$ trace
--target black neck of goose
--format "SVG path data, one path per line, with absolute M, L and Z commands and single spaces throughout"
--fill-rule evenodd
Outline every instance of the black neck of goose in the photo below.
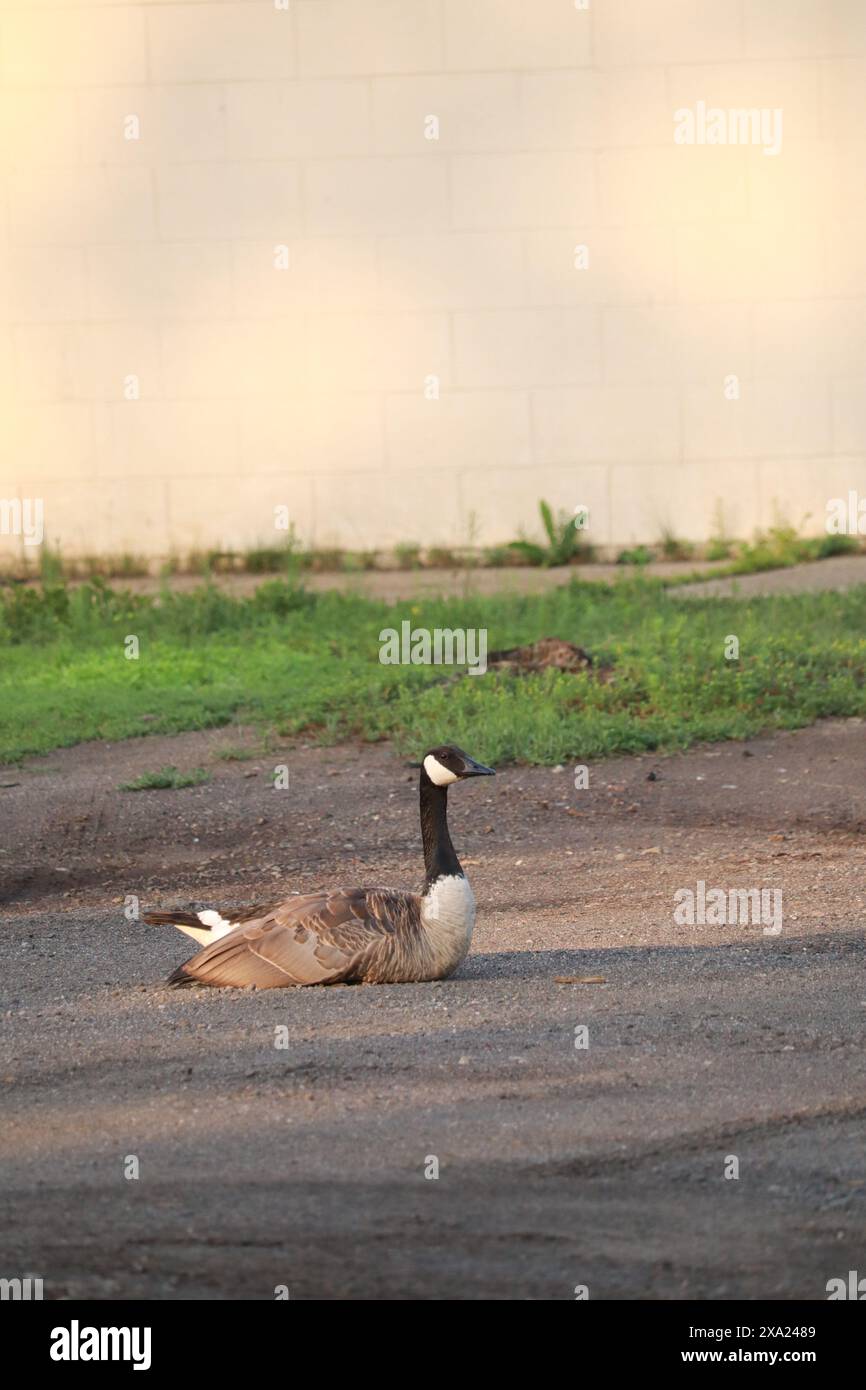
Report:
M 420 779 L 420 815 L 426 874 L 425 889 L 429 888 L 441 876 L 463 875 L 463 871 L 451 841 L 447 823 L 447 787 L 435 785 L 422 767 Z

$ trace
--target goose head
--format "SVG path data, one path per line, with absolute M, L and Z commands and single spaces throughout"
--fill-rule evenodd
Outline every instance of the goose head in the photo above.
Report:
M 446 787 L 457 781 L 479 776 L 495 775 L 495 770 L 478 762 L 462 750 L 452 745 L 443 745 L 429 751 L 422 760 L 423 773 L 435 786 Z

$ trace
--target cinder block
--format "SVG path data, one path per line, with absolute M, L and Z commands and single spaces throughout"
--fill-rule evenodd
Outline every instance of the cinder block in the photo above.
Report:
M 792 142 L 783 146 L 783 153 L 777 157 L 763 157 L 759 149 L 748 150 L 748 164 L 751 216 L 756 222 L 773 228 L 777 236 L 791 225 L 829 220 L 852 215 L 852 200 L 857 197 L 856 189 L 840 187 L 839 149 L 828 142 Z M 862 157 L 853 167 L 862 169 Z
M 64 245 L 100 242 L 142 242 L 153 238 L 154 226 L 150 170 L 143 168 L 108 167 L 53 170 L 48 177 L 36 171 L 17 171 L 9 177 L 10 238 L 13 243 L 32 245 Z
M 402 542 L 416 542 L 428 545 L 453 545 L 469 542 L 468 519 L 461 510 L 457 491 L 448 472 L 402 473 L 397 480 L 391 473 L 377 473 L 336 475 L 320 474 L 314 480 L 316 517 L 315 538 L 319 545 L 337 544 L 353 548 L 389 546 Z
M 169 239 L 261 239 L 282 241 L 299 231 L 299 169 L 296 163 L 258 162 L 237 162 L 220 164 L 162 165 L 157 172 L 160 236 Z
M 850 300 L 757 302 L 754 306 L 755 370 L 758 377 L 804 378 L 808 380 L 866 374 L 866 322 L 861 305 L 855 297 Z
M 714 385 L 693 385 L 684 391 L 683 406 L 684 454 L 688 462 L 713 459 L 726 462 L 733 458 L 741 459 L 756 455 L 760 451 L 754 435 L 755 413 L 754 407 L 755 387 L 753 382 L 747 381 L 741 383 L 741 398 L 737 400 L 726 399 L 721 383 Z
M 531 6 L 517 0 L 444 0 L 447 68 L 458 70 L 522 69 L 588 66 L 591 61 L 592 18 L 589 12 L 555 0 L 533 0 Z
M 41 10 L 32 4 L 4 11 L 2 24 L 2 46 L 0 50 L 0 72 L 5 83 L 42 87 L 69 86 L 85 87 L 99 83 L 133 83 L 147 81 L 144 18 L 143 8 L 136 6 L 112 8 L 89 5 L 83 8 Z
M 841 498 L 847 499 L 848 490 L 853 489 L 861 496 L 866 495 L 866 456 L 828 457 L 820 459 L 787 458 L 783 460 L 762 460 L 753 465 L 758 481 L 759 501 L 755 525 L 763 529 L 780 524 L 789 524 L 806 534 L 825 535 L 829 500 Z
M 75 394 L 79 399 L 126 402 L 132 409 L 141 400 L 162 396 L 163 390 L 158 333 L 154 324 L 84 324 L 77 332 L 77 360 L 74 366 Z
M 647 384 L 652 383 L 669 384 L 679 379 L 680 345 L 680 321 L 676 306 L 612 306 L 603 310 L 603 346 L 604 380 L 611 383 Z
M 12 410 L 6 422 L 7 456 L 14 458 L 19 479 L 29 486 L 29 479 L 36 477 L 48 479 L 83 478 L 94 476 L 95 462 L 90 404 L 79 402 L 41 402 L 37 404 L 18 403 Z
M 80 153 L 80 103 L 87 93 L 75 88 L 48 89 L 14 86 L 0 92 L 0 150 L 6 167 L 33 171 L 43 168 L 67 169 L 78 164 Z
M 222 323 L 167 323 L 162 330 L 162 359 L 164 387 L 168 396 L 176 399 L 201 398 L 245 398 L 277 396 L 286 391 L 304 389 L 307 379 L 307 368 L 304 318 L 300 315 L 280 320 L 230 321 Z
M 137 388 L 141 400 L 159 394 L 161 389 L 158 340 L 155 327 L 144 324 L 85 324 L 76 326 L 41 325 L 19 326 L 16 332 L 17 387 L 19 398 L 25 401 L 96 400 L 120 401 L 132 396 Z M 138 386 L 128 379 L 134 375 Z
M 862 57 L 866 56 L 866 9 L 856 0 L 828 0 L 826 7 L 826 20 L 828 27 L 828 46 L 831 53 Z
M 518 467 L 531 463 L 529 404 L 526 392 L 483 391 L 479 392 L 446 392 L 437 400 L 427 400 L 417 394 L 391 395 L 386 399 L 386 431 L 389 465 L 392 472 L 411 472 L 420 468 L 437 470 L 484 466 Z
M 239 470 L 250 475 L 280 473 L 317 475 L 330 472 L 381 471 L 385 463 L 382 411 L 379 396 L 344 391 L 338 394 L 282 397 L 277 399 L 244 404 L 241 408 L 241 446 Z
M 243 80 L 265 81 L 291 77 L 295 72 L 292 13 L 269 4 L 226 3 L 149 5 L 146 12 L 153 81 L 162 82 L 195 82 Z
M 162 480 L 146 477 L 87 481 L 57 479 L 51 475 L 32 479 L 30 495 L 43 499 L 45 542 L 53 547 L 59 547 L 68 555 L 89 555 L 129 553 L 139 555 L 157 555 L 165 552 L 165 496 Z
M 0 325 L 0 402 L 5 407 L 9 407 L 13 399 L 20 399 L 15 388 L 14 375 L 13 331 L 4 321 Z
M 261 544 L 278 544 L 287 538 L 287 531 L 275 526 L 276 508 L 288 507 L 290 520 L 300 539 L 309 542 L 313 531 L 313 496 L 311 479 L 302 475 L 230 477 L 214 476 L 211 480 L 204 474 L 200 477 L 173 477 L 168 480 L 169 545 L 178 552 L 213 546 L 228 550 L 242 550 Z M 201 500 L 204 495 L 208 500 L 206 509 L 202 508 Z
M 836 454 L 866 454 L 866 394 L 863 390 L 862 378 L 853 376 L 835 381 L 832 385 L 833 415 L 833 448 Z
M 746 151 L 739 148 L 673 146 L 660 150 L 623 150 L 607 151 L 598 156 L 602 214 L 606 221 L 632 227 L 644 223 L 672 224 L 706 219 L 714 223 L 747 215 Z
M 304 173 L 307 232 L 314 235 L 353 235 L 357 234 L 427 232 L 448 227 L 448 191 L 446 162 L 436 154 L 428 152 L 425 157 L 317 161 L 306 165 Z
M 596 209 L 594 158 L 586 153 L 554 152 L 534 152 L 483 156 L 465 155 L 455 156 L 452 161 L 452 190 L 454 225 L 460 229 L 497 230 L 523 228 L 538 228 L 586 223 L 593 219 Z
M 856 221 L 832 222 L 826 229 L 827 247 L 827 273 L 826 292 L 832 296 L 866 296 L 866 243 L 861 228 Z
M 832 51 L 830 47 L 833 28 L 830 12 L 838 5 L 838 0 L 744 0 L 746 55 L 751 58 L 810 58 L 821 57 Z
M 675 293 L 674 253 L 673 232 L 667 227 L 591 227 L 578 224 L 574 230 L 534 232 L 526 237 L 529 272 L 528 302 L 539 305 L 576 304 L 654 303 L 672 300 Z
M 671 143 L 673 130 L 672 105 L 667 95 L 664 67 L 654 68 L 610 68 L 603 70 L 585 68 L 573 71 L 525 72 L 519 75 L 520 105 L 522 114 L 520 138 L 514 145 L 534 149 L 604 149 L 622 147 L 664 147 Z
M 299 40 L 299 66 L 301 76 L 370 74 L 435 71 L 442 66 L 441 22 L 439 0 L 366 0 L 362 7 L 356 0 L 295 0 Z
M 604 149 L 625 146 L 665 146 L 671 142 L 673 126 L 671 101 L 667 98 L 664 68 L 609 68 L 605 70 L 589 69 L 567 72 L 523 73 L 520 78 L 522 121 L 521 145 L 539 149 Z
M 573 515 L 578 507 L 588 508 L 589 518 L 585 533 L 587 541 L 596 545 L 608 545 L 610 536 L 608 466 L 574 461 L 567 466 L 518 468 L 504 467 L 467 469 L 460 477 L 460 490 L 464 515 L 475 517 L 478 544 L 500 544 L 516 538 L 521 534 L 541 540 L 543 535 L 538 502 L 544 498 L 556 514 Z
M 761 224 L 731 221 L 714 226 L 709 224 L 682 226 L 675 229 L 678 295 L 681 301 L 748 300 L 758 298 L 815 298 L 825 294 L 825 240 L 821 229 L 813 222 L 786 225 L 782 231 L 775 223 Z
M 820 82 L 821 100 L 824 124 L 822 133 L 827 139 L 854 140 L 866 127 L 866 58 L 850 58 L 846 59 L 828 59 L 820 64 L 821 76 Z
M 671 103 L 668 97 L 666 79 L 670 70 L 660 67 L 612 67 L 601 70 L 600 77 L 603 120 L 603 132 L 600 144 L 603 148 L 627 146 L 665 146 L 671 138 Z
M 96 494 L 94 511 L 97 528 L 97 553 L 165 554 L 166 548 L 165 542 L 167 527 L 167 490 L 161 477 L 147 475 L 134 478 L 101 479 Z
M 410 155 L 431 152 L 500 151 L 513 148 L 519 141 L 518 81 L 513 73 L 497 74 L 448 75 L 376 78 L 372 84 L 374 147 L 377 153 Z M 436 118 L 437 126 L 431 124 L 430 117 Z
M 325 314 L 312 317 L 310 324 L 309 367 L 311 388 L 320 391 L 367 390 L 415 390 L 422 396 L 431 378 L 438 378 L 440 391 L 451 385 L 451 374 L 447 317 L 443 314 L 419 313 L 415 314 Z
M 152 87 L 96 87 L 78 93 L 81 157 L 83 164 L 157 165 L 164 163 L 223 160 L 226 149 L 225 97 L 221 85 L 187 84 Z
M 91 246 L 86 249 L 91 314 L 97 319 L 191 319 L 226 318 L 232 311 L 230 246 L 221 242 L 179 242 L 129 246 Z
M 751 536 L 758 503 L 757 475 L 754 466 L 725 459 L 723 471 L 717 463 L 617 464 L 611 468 L 611 495 L 615 499 L 611 541 L 617 546 L 657 542 L 666 534 L 695 542 L 706 541 L 717 527 L 720 507 L 726 534 L 738 537 Z
M 124 403 L 97 407 L 99 446 L 98 470 L 101 477 L 120 477 L 151 476 L 167 478 L 189 477 L 196 479 L 218 476 L 226 482 L 238 475 L 239 438 L 238 405 L 235 401 L 163 401 L 141 401 L 134 408 Z M 199 492 L 198 510 L 205 521 L 213 500 L 196 481 Z
M 9 249 L 2 259 L 6 260 L 8 277 L 5 296 L 11 321 L 26 323 L 58 323 L 79 321 L 87 315 L 87 291 L 84 249 L 79 247 L 53 247 L 48 255 L 43 247 L 19 247 Z
M 607 142 L 606 109 L 604 98 L 604 76 L 596 71 L 586 69 L 566 72 L 523 73 L 520 78 L 521 127 L 519 145 L 531 149 L 546 150 L 596 149 Z
M 526 301 L 526 287 L 521 234 L 517 233 L 459 233 L 455 232 L 382 238 L 379 243 L 380 302 L 384 308 L 418 309 L 422 308 L 439 309 L 517 305 Z
M 831 435 L 829 390 L 826 382 L 813 381 L 806 390 L 802 383 L 786 380 L 742 381 L 740 399 L 727 399 L 721 387 L 691 386 L 684 389 L 683 402 L 684 452 L 687 459 L 717 459 L 820 455 L 831 452 Z
M 167 511 L 167 490 L 162 477 L 144 476 L 102 479 L 90 492 L 87 522 L 90 553 L 99 554 L 121 553 L 162 555 L 166 553 Z M 59 524 L 63 524 L 62 514 Z
M 741 379 L 752 375 L 752 350 L 749 305 L 702 304 L 693 306 L 610 306 L 603 311 L 604 379 L 612 383 L 669 383 L 679 381 L 703 381 L 719 386 L 728 375 L 735 372 Z
M 333 311 L 375 308 L 378 294 L 375 241 L 371 238 L 328 237 L 317 239 L 292 238 L 281 245 L 288 247 L 288 268 L 282 270 L 282 250 L 276 259 L 274 243 L 236 242 L 232 248 L 237 313 L 244 317 L 274 318 L 290 315 L 302 309 Z
M 866 159 L 866 130 L 859 128 L 856 138 L 824 145 L 831 168 L 827 201 L 817 212 L 831 225 L 848 224 L 852 235 L 862 234 L 866 212 L 866 191 L 864 187 L 863 170 Z M 816 182 L 816 196 L 820 196 L 821 190 L 826 185 Z
M 720 62 L 739 57 L 742 51 L 741 20 L 738 6 L 718 4 L 716 0 L 659 0 L 653 4 L 635 4 L 633 0 L 605 0 L 605 4 L 592 6 L 595 26 L 595 59 L 602 66 L 628 64 L 652 65 L 697 62 Z
M 554 464 L 577 460 L 589 462 L 636 461 L 677 461 L 680 456 L 679 395 L 674 387 L 602 387 L 541 389 L 533 392 L 533 411 L 537 457 L 540 462 Z
M 228 87 L 226 98 L 228 118 L 228 158 L 237 160 L 254 159 L 316 158 L 367 154 L 370 146 L 369 83 L 361 80 L 315 81 L 234 84 Z
M 455 364 L 455 382 L 460 388 L 582 384 L 601 381 L 601 340 L 599 311 L 590 307 L 575 308 L 516 309 L 457 313 L 454 318 Z

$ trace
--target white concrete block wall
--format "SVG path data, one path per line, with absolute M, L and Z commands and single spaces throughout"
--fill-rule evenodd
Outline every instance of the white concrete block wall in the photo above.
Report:
M 129 552 L 157 557 L 215 545 L 239 548 L 279 540 L 274 509 L 286 505 L 302 540 L 324 546 L 495 543 L 537 526 L 537 501 L 591 507 L 590 537 L 602 546 L 711 534 L 721 502 L 727 531 L 743 536 L 778 519 L 820 530 L 827 499 L 866 484 L 866 5 L 854 0 L 308 0 L 0 0 L 0 498 L 43 498 L 48 540 L 72 553 Z M 675 144 L 674 111 L 708 106 L 783 110 L 783 148 Z M 19 555 L 23 538 L 0 533 L 0 559 Z

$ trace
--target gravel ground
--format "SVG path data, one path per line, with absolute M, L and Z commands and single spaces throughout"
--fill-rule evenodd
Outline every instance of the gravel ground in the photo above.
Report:
M 788 568 L 744 575 L 726 579 L 718 578 L 681 586 L 670 591 L 676 597 L 734 597 L 749 598 L 766 595 L 843 590 L 866 582 L 866 555 L 850 555 L 833 557 L 822 561 L 797 565 Z
M 723 567 L 723 563 L 696 560 L 685 562 L 654 561 L 638 570 L 613 563 L 597 563 L 547 568 L 528 566 L 509 566 L 501 568 L 465 567 L 400 570 L 303 572 L 302 578 L 304 586 L 313 592 L 343 590 L 390 602 L 426 595 L 459 596 L 467 592 L 481 595 L 510 592 L 524 594 L 542 593 L 567 583 L 573 577 L 589 582 L 606 582 L 638 574 L 659 578 L 681 577 L 691 573 L 711 576 Z M 240 596 L 250 596 L 263 583 L 280 576 L 272 574 L 214 572 L 210 579 L 220 590 Z M 163 580 L 156 576 L 137 576 L 108 580 L 113 587 L 127 589 L 134 593 L 158 594 L 163 586 Z M 204 581 L 201 575 L 174 575 L 168 581 L 174 593 L 189 592 L 200 587 Z M 28 587 L 38 587 L 39 580 L 32 580 Z M 85 581 L 72 579 L 71 584 L 75 586 Z
M 824 1298 L 827 1279 L 865 1266 L 866 904 L 866 749 L 859 720 L 662 758 L 619 759 L 590 767 L 590 788 L 576 791 L 571 770 L 507 769 L 493 782 L 457 787 L 451 798 L 454 836 L 479 898 L 479 922 L 472 953 L 455 979 L 437 984 L 266 992 L 172 991 L 161 982 L 192 945 L 171 929 L 146 928 L 122 915 L 126 894 L 148 907 L 251 900 L 329 882 L 416 884 L 420 872 L 415 776 L 384 747 L 296 748 L 247 763 L 214 763 L 214 783 L 177 792 L 119 793 L 118 783 L 163 763 L 207 765 L 226 736 L 213 733 L 66 749 L 4 774 L 3 904 L 4 1121 L 1 1137 L 4 1276 L 41 1275 L 47 1298 L 269 1298 L 284 1284 L 295 1298 L 570 1298 L 584 1284 L 593 1298 Z M 755 924 L 684 927 L 673 920 L 673 892 L 702 878 L 711 886 L 781 888 L 785 928 L 773 938 Z M 290 763 L 291 792 L 274 792 L 267 775 L 274 761 Z M 589 1047 L 575 1049 L 575 1029 L 586 1027 Z

